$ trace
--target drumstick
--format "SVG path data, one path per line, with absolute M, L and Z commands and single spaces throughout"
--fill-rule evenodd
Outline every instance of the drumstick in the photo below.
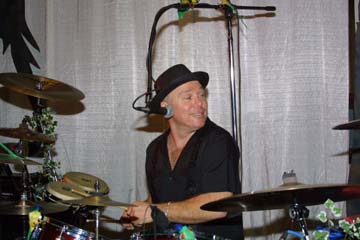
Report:
M 90 195 L 84 192 L 71 188 L 70 187 L 70 191 L 76 194 L 80 195 L 84 197 L 89 197 Z
M 86 193 L 75 189 L 70 187 L 62 187 L 63 190 L 77 194 L 83 197 L 89 197 L 90 195 Z

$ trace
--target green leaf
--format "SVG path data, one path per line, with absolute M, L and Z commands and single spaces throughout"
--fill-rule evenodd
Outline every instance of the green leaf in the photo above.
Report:
M 341 217 L 342 213 L 342 209 L 336 207 L 332 207 L 334 208 L 331 208 L 331 212 L 333 213 L 335 217 Z
M 329 235 L 329 232 L 327 231 L 319 230 L 315 230 L 313 233 L 313 235 L 315 239 L 316 240 L 327 240 Z
M 335 204 L 331 199 L 327 199 L 324 204 L 325 207 L 329 209 L 330 209 L 334 208 Z
M 350 224 L 348 221 L 344 220 L 339 220 L 339 222 L 338 223 L 340 228 L 344 230 L 343 231 L 346 233 L 349 233 L 353 227 L 353 224 Z
M 321 211 L 316 217 L 323 223 L 327 222 L 327 215 L 325 211 Z

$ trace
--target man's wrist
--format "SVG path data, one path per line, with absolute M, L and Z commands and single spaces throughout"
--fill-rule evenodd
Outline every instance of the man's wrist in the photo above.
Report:
M 171 201 L 169 201 L 166 206 L 165 211 L 165 215 L 169 220 L 169 212 Z

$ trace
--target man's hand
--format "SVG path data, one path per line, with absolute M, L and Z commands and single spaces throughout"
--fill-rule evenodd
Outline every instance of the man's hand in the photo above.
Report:
M 142 201 L 136 201 L 132 203 L 133 207 L 130 207 L 125 210 L 122 215 L 120 219 L 121 224 L 122 222 L 122 227 L 128 230 L 132 230 L 136 227 L 139 227 L 146 223 L 149 223 L 153 221 L 151 215 L 151 210 L 150 205 L 148 202 Z

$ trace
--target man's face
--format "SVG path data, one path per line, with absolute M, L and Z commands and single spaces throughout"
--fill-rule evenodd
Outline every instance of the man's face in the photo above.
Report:
M 174 127 L 182 129 L 189 132 L 195 131 L 204 126 L 208 113 L 208 107 L 207 103 L 205 90 L 198 81 L 194 80 L 183 84 L 178 87 L 171 92 L 169 94 L 162 103 L 163 106 L 169 105 L 173 107 L 174 115 L 169 121 Z

